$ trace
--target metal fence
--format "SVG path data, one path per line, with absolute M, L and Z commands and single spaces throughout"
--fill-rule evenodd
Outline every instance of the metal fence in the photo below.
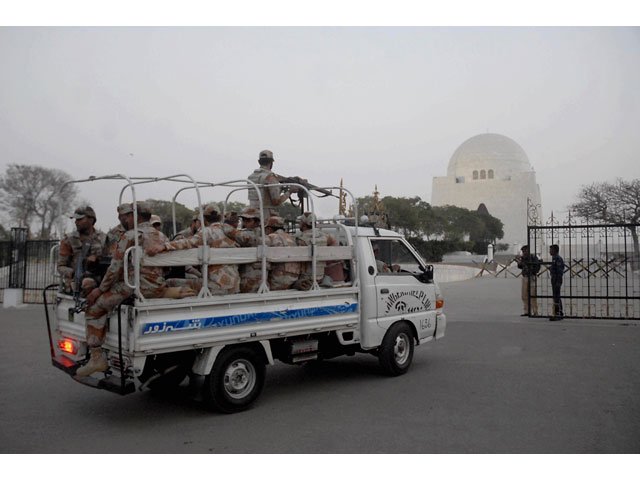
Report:
M 54 275 L 54 266 L 50 258 L 51 248 L 57 244 L 59 240 L 27 240 L 26 229 L 12 228 L 11 241 L 0 241 L 0 301 L 4 301 L 4 289 L 9 288 L 16 288 L 23 289 L 23 303 L 42 303 L 43 299 L 42 294 L 44 288 L 57 281 Z M 51 301 L 55 301 L 55 290 L 48 293 Z
M 549 224 L 544 226 L 536 225 L 528 226 L 528 241 L 531 251 L 541 256 L 543 264 L 538 276 L 535 292 L 531 292 L 531 301 L 537 301 L 540 317 L 553 315 L 553 301 L 550 277 L 548 270 L 551 257 L 548 251 L 550 245 L 558 245 L 565 264 L 561 296 L 564 308 L 564 316 L 570 318 L 635 319 L 640 319 L 640 265 L 638 251 L 637 230 L 640 224 L 609 224 L 595 225 L 585 224 L 573 225 L 570 221 L 566 224 L 561 225 L 554 222 L 553 215 Z

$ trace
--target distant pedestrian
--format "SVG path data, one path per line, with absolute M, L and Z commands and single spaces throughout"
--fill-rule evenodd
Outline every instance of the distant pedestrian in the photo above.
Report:
M 563 307 L 561 297 L 561 288 L 563 280 L 563 276 L 565 268 L 565 264 L 563 259 L 559 254 L 559 246 L 555 244 L 550 246 L 549 252 L 552 258 L 549 270 L 551 276 L 551 280 L 553 300 L 553 315 L 548 319 L 551 321 L 555 321 L 562 320 L 564 317 Z
M 538 315 L 538 307 L 536 295 L 537 277 L 541 267 L 541 263 L 539 259 L 535 254 L 531 254 L 527 244 L 521 248 L 521 254 L 516 257 L 517 267 L 522 270 L 521 297 L 523 304 L 523 312 L 520 316 Z

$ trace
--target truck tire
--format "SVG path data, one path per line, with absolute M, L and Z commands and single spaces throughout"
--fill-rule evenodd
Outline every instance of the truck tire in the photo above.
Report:
M 379 362 L 385 374 L 392 376 L 398 376 L 407 372 L 411 364 L 414 350 L 414 339 L 412 330 L 405 322 L 400 322 L 391 326 L 385 335 L 378 352 Z
M 203 388 L 204 401 L 209 408 L 226 413 L 234 413 L 247 409 L 257 399 L 263 388 L 265 377 L 265 363 L 263 359 L 253 348 L 244 345 L 224 348 L 220 353 L 213 366 L 210 374 L 206 376 Z

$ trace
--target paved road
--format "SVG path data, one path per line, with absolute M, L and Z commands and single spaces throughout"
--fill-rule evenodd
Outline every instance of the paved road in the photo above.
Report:
M 50 366 L 43 311 L 38 307 L 0 310 L 0 382 L 0 453 L 495 453 L 640 453 L 640 326 L 637 322 L 568 320 L 557 322 L 519 317 L 519 284 L 517 279 L 484 278 L 442 285 L 450 322 L 444 340 L 418 348 L 409 374 L 392 379 L 380 375 L 375 357 L 364 355 L 335 359 L 315 368 L 278 365 L 268 368 L 266 389 L 253 409 L 234 415 L 211 414 L 190 397 L 186 386 L 171 397 L 160 397 L 144 391 L 124 397 L 84 387 Z

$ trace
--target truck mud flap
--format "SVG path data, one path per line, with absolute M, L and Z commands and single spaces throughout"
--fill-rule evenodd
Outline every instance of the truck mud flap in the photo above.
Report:
M 135 392 L 135 384 L 131 381 L 125 381 L 123 382 L 121 378 L 113 376 L 109 376 L 105 378 L 83 377 L 76 377 L 75 373 L 79 365 L 65 357 L 52 358 L 52 365 L 60 369 L 72 377 L 77 382 L 90 387 L 105 390 L 122 395 L 126 395 Z

